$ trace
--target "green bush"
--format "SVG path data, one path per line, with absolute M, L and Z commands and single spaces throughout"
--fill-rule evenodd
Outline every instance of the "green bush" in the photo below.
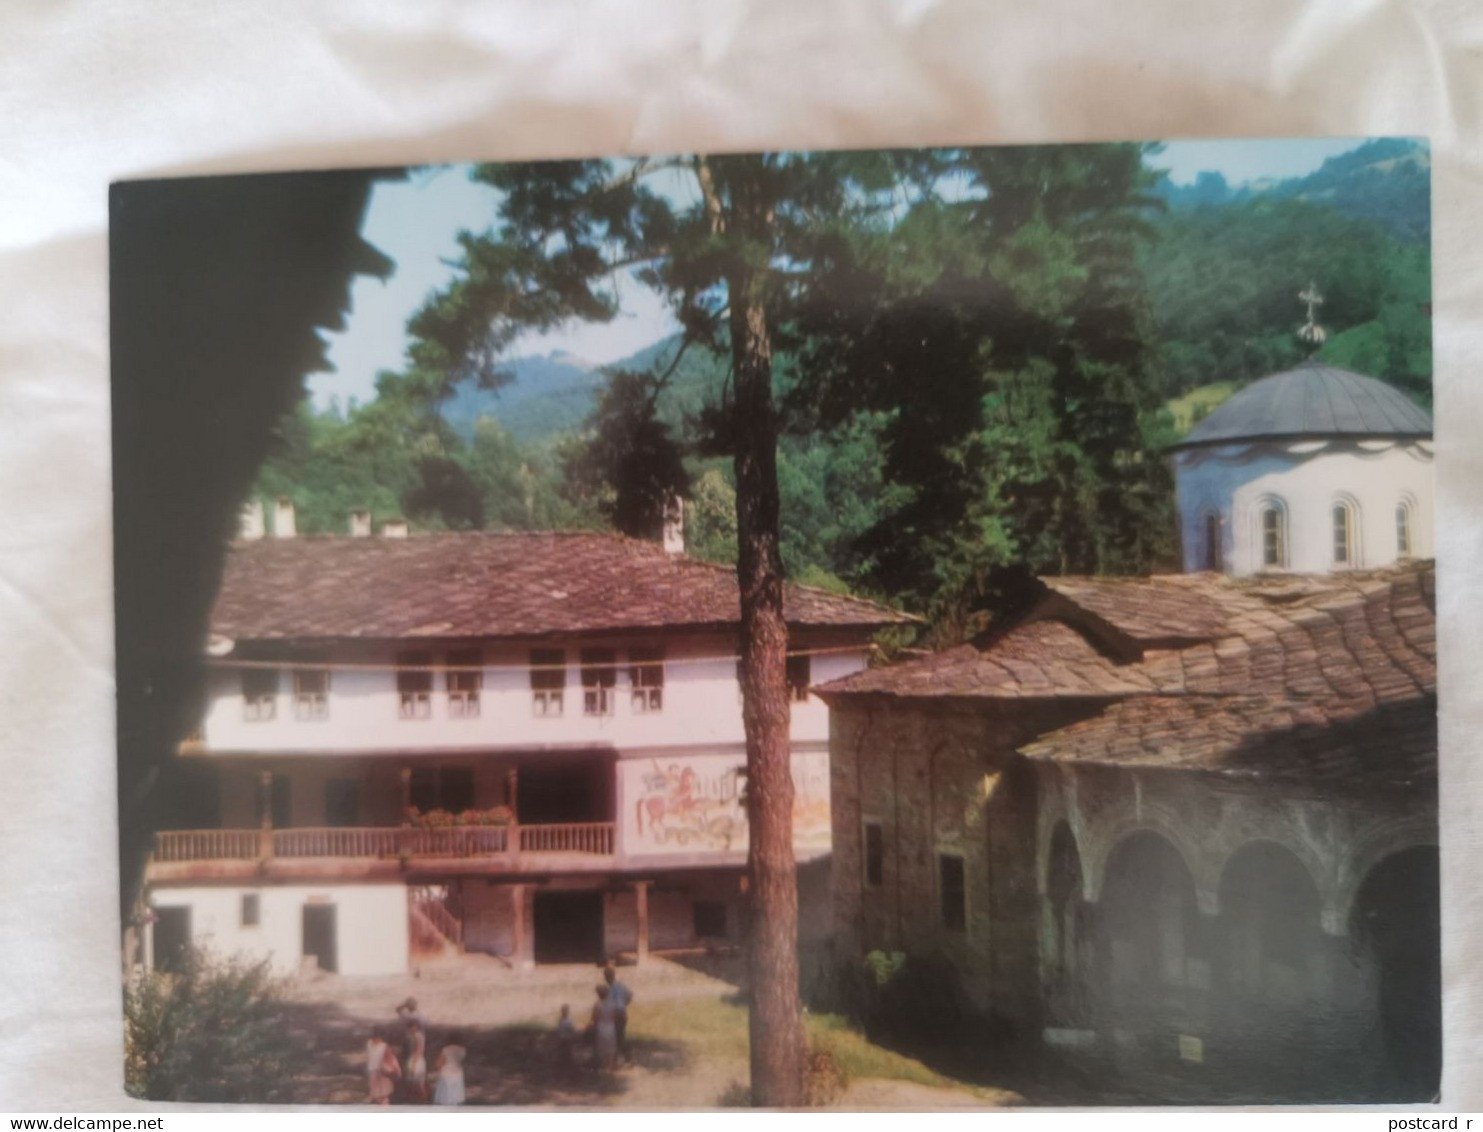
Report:
M 179 974 L 140 973 L 129 979 L 124 988 L 126 1090 L 136 1098 L 158 1101 L 239 1103 L 272 1100 L 285 1086 L 301 1054 L 285 1025 L 280 984 L 271 977 L 266 962 L 253 964 L 217 959 L 198 949 L 188 955 Z

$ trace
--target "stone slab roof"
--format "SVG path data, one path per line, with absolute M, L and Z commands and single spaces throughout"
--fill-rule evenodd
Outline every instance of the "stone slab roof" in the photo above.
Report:
M 1431 416 L 1394 387 L 1375 379 L 1326 364 L 1309 361 L 1292 370 L 1266 377 L 1243 388 L 1196 425 L 1176 448 L 1267 438 L 1373 437 L 1404 438 L 1431 438 Z
M 666 552 L 658 544 L 604 534 L 580 532 L 454 533 L 416 535 L 403 539 L 310 536 L 233 543 L 212 617 L 211 632 L 235 640 L 284 640 L 444 638 L 526 638 L 643 629 L 735 626 L 740 618 L 740 598 L 734 570 Z M 790 625 L 870 631 L 911 618 L 870 602 L 791 584 L 785 587 L 785 613 Z
M 1341 765 L 1368 775 L 1353 752 L 1382 744 L 1394 751 L 1382 761 L 1394 780 L 1408 782 L 1434 764 L 1436 673 L 1434 571 L 1428 562 L 1368 572 L 1235 579 L 1213 574 L 1141 578 L 1046 578 L 1047 597 L 1028 619 L 1005 633 L 906 663 L 864 671 L 816 689 L 827 702 L 844 703 L 861 696 L 905 700 L 1105 699 L 1108 707 L 1094 719 L 1047 734 L 1022 750 L 1028 757 L 1062 761 L 1194 768 L 1235 775 L 1279 766 L 1299 777 L 1322 776 Z M 1390 734 L 1391 721 L 1401 718 L 1414 725 L 1406 737 Z

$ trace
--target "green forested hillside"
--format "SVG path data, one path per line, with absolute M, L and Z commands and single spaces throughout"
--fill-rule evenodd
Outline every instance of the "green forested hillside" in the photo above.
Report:
M 1292 182 L 1234 188 L 1211 176 L 1183 189 L 1127 172 L 1137 147 L 1068 147 L 1065 151 L 973 151 L 958 167 L 996 187 L 986 201 L 922 200 L 890 227 L 828 236 L 815 254 L 812 303 L 800 305 L 779 340 L 774 372 L 784 414 L 778 469 L 784 561 L 792 577 L 937 609 L 941 593 L 984 594 L 992 573 L 1017 563 L 1031 570 L 1162 569 L 1173 563 L 1170 485 L 1160 450 L 1245 383 L 1300 361 L 1301 290 L 1314 281 L 1326 297 L 1317 318 L 1330 334 L 1319 356 L 1393 383 L 1429 406 L 1431 377 L 1429 211 L 1425 148 L 1410 141 L 1371 142 Z M 343 532 L 350 509 L 370 506 L 378 520 L 404 514 L 421 528 L 643 527 L 657 492 L 683 491 L 691 552 L 726 563 L 736 560 L 735 489 L 726 436 L 730 386 L 722 334 L 677 354 L 678 335 L 601 370 L 563 353 L 500 362 L 508 383 L 457 381 L 435 373 L 438 353 L 417 352 L 406 373 L 381 375 L 378 398 L 343 415 L 300 409 L 281 424 L 279 448 L 260 476 L 259 492 L 296 499 L 301 531 Z

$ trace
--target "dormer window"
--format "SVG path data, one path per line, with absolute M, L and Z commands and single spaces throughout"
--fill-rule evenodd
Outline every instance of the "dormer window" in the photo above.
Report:
M 483 653 L 477 649 L 450 650 L 447 657 L 448 669 L 445 675 L 448 699 L 448 713 L 450 718 L 475 718 L 479 716 L 483 674 Z
M 426 652 L 404 652 L 397 655 L 397 686 L 399 698 L 399 718 L 406 720 L 416 720 L 427 719 L 431 717 L 432 655 Z
M 328 718 L 329 671 L 324 669 L 300 669 L 293 672 L 295 718 L 300 721 L 322 721 Z
M 530 653 L 530 678 L 533 700 L 533 713 L 540 717 L 558 717 L 563 714 L 566 677 L 564 650 L 538 649 Z
M 617 671 L 616 651 L 609 649 L 583 649 L 581 653 L 581 674 L 582 678 L 584 714 L 591 716 L 606 716 L 614 713 L 614 695 Z
M 1282 568 L 1286 561 L 1286 549 L 1285 514 L 1281 507 L 1274 502 L 1268 502 L 1261 513 L 1262 561 L 1266 568 Z
M 786 659 L 786 681 L 790 699 L 794 702 L 807 702 L 809 698 L 809 689 L 812 682 L 811 673 L 811 657 L 806 655 L 789 655 Z
M 631 648 L 629 653 L 630 665 L 631 704 L 634 714 L 654 713 L 661 711 L 663 706 L 664 678 L 663 649 L 656 647 Z
M 1337 566 L 1355 565 L 1354 523 L 1353 509 L 1346 501 L 1335 502 L 1332 508 L 1333 563 Z
M 1409 559 L 1412 554 L 1411 523 L 1411 507 L 1403 501 L 1397 505 L 1395 512 L 1397 557 L 1401 560 Z
M 243 714 L 244 720 L 251 722 L 273 720 L 276 715 L 276 699 L 278 687 L 278 669 L 247 669 L 242 672 Z

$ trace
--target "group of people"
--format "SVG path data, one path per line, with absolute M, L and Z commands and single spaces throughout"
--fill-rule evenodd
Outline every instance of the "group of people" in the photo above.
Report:
M 604 968 L 604 981 L 595 988 L 596 997 L 586 1033 L 593 1047 L 593 1065 L 601 1071 L 612 1071 L 620 1061 L 631 1063 L 627 1042 L 628 1009 L 634 997 L 633 991 L 617 978 L 614 968 L 610 965 Z M 557 1030 L 560 1066 L 567 1071 L 575 1067 L 578 1035 L 568 1004 L 561 1007 Z
M 414 998 L 409 997 L 395 1008 L 398 1021 L 394 1026 L 376 1027 L 366 1045 L 366 1070 L 370 1103 L 387 1106 L 394 1100 L 407 1104 L 459 1105 L 465 1101 L 464 1068 L 466 1049 L 460 1036 L 452 1033 L 429 1068 L 427 1056 L 427 1027 Z M 400 1029 L 400 1056 L 392 1042 Z
M 413 997 L 396 1006 L 397 1023 L 375 1027 L 366 1045 L 366 1069 L 369 1101 L 376 1105 L 407 1104 L 461 1105 L 465 1100 L 464 1064 L 468 1052 L 460 1035 L 452 1033 L 430 1066 L 427 1055 L 427 1025 Z M 610 964 L 603 970 L 603 982 L 595 987 L 596 997 L 585 1032 L 579 1035 L 569 1005 L 562 1004 L 556 1030 L 558 1069 L 565 1073 L 576 1070 L 578 1042 L 584 1037 L 593 1049 L 591 1065 L 601 1072 L 612 1071 L 621 1063 L 631 1063 L 627 1040 L 628 1011 L 635 995 L 619 978 Z

